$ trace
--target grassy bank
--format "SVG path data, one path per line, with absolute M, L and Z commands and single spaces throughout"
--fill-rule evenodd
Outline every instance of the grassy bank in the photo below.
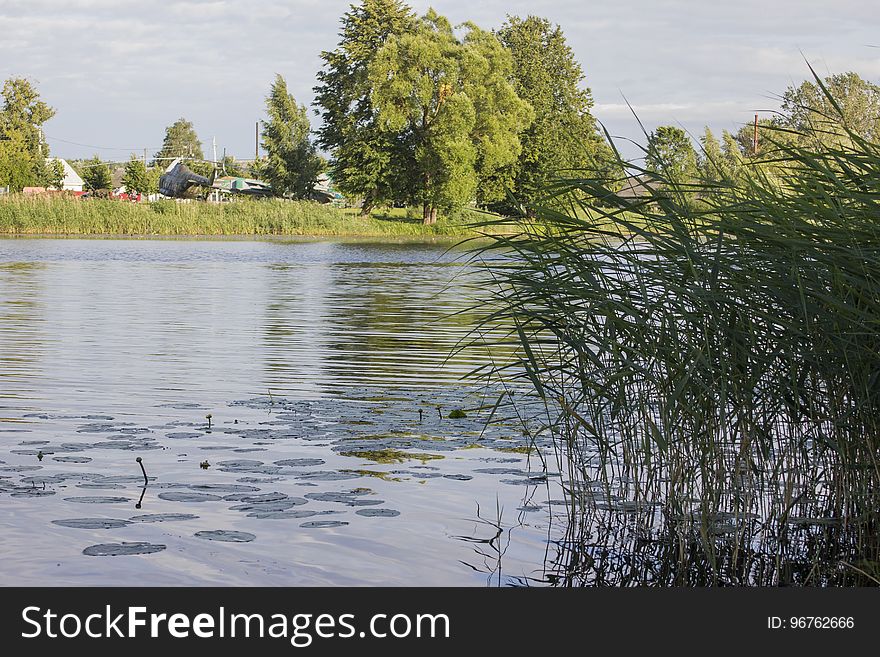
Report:
M 146 235 L 169 236 L 204 235 L 214 236 L 235 235 L 326 236 L 418 239 L 471 237 L 477 234 L 470 224 L 486 217 L 474 211 L 464 211 L 456 216 L 443 218 L 434 225 L 423 225 L 420 218 L 404 209 L 379 209 L 369 218 L 360 218 L 356 210 L 340 209 L 311 202 L 281 201 L 244 201 L 219 205 L 203 203 L 179 203 L 171 200 L 139 204 L 99 199 L 33 198 L 11 196 L 0 200 L 0 234 L 13 235 Z

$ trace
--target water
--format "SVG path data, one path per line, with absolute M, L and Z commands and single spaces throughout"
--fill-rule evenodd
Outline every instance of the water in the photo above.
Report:
M 495 403 L 498 391 L 461 378 L 490 357 L 483 348 L 449 355 L 473 327 L 472 292 L 464 288 L 462 254 L 444 246 L 318 241 L 63 240 L 0 240 L 0 578 L 8 585 L 479 585 L 540 580 L 551 526 L 549 500 L 560 496 L 535 475 L 541 466 L 516 421 L 486 427 L 483 406 Z M 447 418 L 456 407 L 467 411 L 464 420 Z M 141 456 L 149 481 L 146 486 L 136 458 Z

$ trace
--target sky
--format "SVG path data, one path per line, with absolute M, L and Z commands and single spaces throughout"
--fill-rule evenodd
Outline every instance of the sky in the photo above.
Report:
M 165 128 L 181 116 L 193 122 L 209 157 L 214 138 L 218 148 L 243 159 L 253 157 L 255 122 L 263 117 L 264 100 L 276 73 L 283 75 L 297 101 L 311 107 L 316 72 L 321 68 L 320 52 L 336 47 L 340 19 L 350 0 L 151 0 L 0 0 L 0 81 L 13 76 L 29 78 L 58 113 L 44 128 L 52 154 L 68 158 L 89 157 L 96 153 L 106 160 L 125 160 L 132 153 L 151 155 L 160 147 Z M 682 126 L 697 138 L 707 124 L 718 134 L 753 120 L 755 112 L 777 110 L 784 89 L 809 77 L 808 61 L 822 76 L 852 70 L 874 83 L 880 82 L 880 14 L 874 0 L 741 0 L 727 4 L 689 0 L 436 0 L 408 2 L 420 14 L 431 6 L 455 23 L 471 20 L 487 30 L 499 27 L 508 15 L 540 15 L 560 25 L 582 68 L 595 102 L 593 113 L 615 138 L 625 156 L 635 157 L 646 131 L 665 124 Z

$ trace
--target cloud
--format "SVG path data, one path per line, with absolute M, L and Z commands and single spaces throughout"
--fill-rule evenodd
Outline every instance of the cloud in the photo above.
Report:
M 0 0 L 0 79 L 15 75 L 32 76 L 45 99 L 59 110 L 47 128 L 47 134 L 69 141 L 98 145 L 141 144 L 152 148 L 161 142 L 164 127 L 181 115 L 193 121 L 206 143 L 214 136 L 231 152 L 244 155 L 253 151 L 253 124 L 262 114 L 264 99 L 275 73 L 283 74 L 298 102 L 311 104 L 321 51 L 335 47 L 340 18 L 353 0 L 262 0 L 258 4 L 223 0 L 66 0 Z M 487 28 L 499 27 L 507 14 L 539 14 L 561 25 L 586 74 L 594 98 L 596 116 L 617 133 L 638 137 L 641 131 L 623 99 L 629 100 L 648 130 L 659 123 L 681 123 L 698 132 L 704 124 L 733 130 L 756 109 L 771 108 L 785 88 L 809 76 L 804 56 L 822 73 L 853 70 L 870 79 L 880 78 L 880 49 L 874 21 L 864 20 L 877 12 L 871 0 L 838 0 L 835 4 L 794 0 L 746 0 L 725 4 L 672 0 L 554 0 L 541 3 L 523 0 L 413 0 L 410 4 L 420 13 L 432 6 L 456 23 L 470 19 Z M 58 142 L 51 144 L 57 153 L 68 156 L 90 155 L 95 150 Z

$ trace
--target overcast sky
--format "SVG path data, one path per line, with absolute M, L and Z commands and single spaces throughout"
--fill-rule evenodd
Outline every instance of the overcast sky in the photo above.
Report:
M 298 102 L 311 105 L 320 52 L 336 46 L 339 19 L 349 6 L 349 0 L 185 0 L 0 0 L 0 79 L 21 75 L 35 81 L 43 98 L 58 110 L 45 128 L 53 154 L 79 158 L 98 153 L 105 159 L 122 160 L 146 147 L 150 155 L 160 146 L 166 126 L 182 116 L 193 122 L 209 155 L 212 139 L 238 157 L 254 156 L 254 122 L 262 116 L 264 99 L 275 73 L 283 74 Z M 409 4 L 421 14 L 430 5 L 456 23 L 470 19 L 488 30 L 500 26 L 507 14 L 538 14 L 560 24 L 582 67 L 596 103 L 594 113 L 613 134 L 638 139 L 641 131 L 623 99 L 632 104 L 648 131 L 659 124 L 678 124 L 698 135 L 707 124 L 717 131 L 735 128 L 751 119 L 755 111 L 777 108 L 777 95 L 809 75 L 804 57 L 823 75 L 851 70 L 876 83 L 880 77 L 880 14 L 875 0 L 739 0 L 722 6 L 694 0 L 436 0 L 432 2 L 413 0 Z

